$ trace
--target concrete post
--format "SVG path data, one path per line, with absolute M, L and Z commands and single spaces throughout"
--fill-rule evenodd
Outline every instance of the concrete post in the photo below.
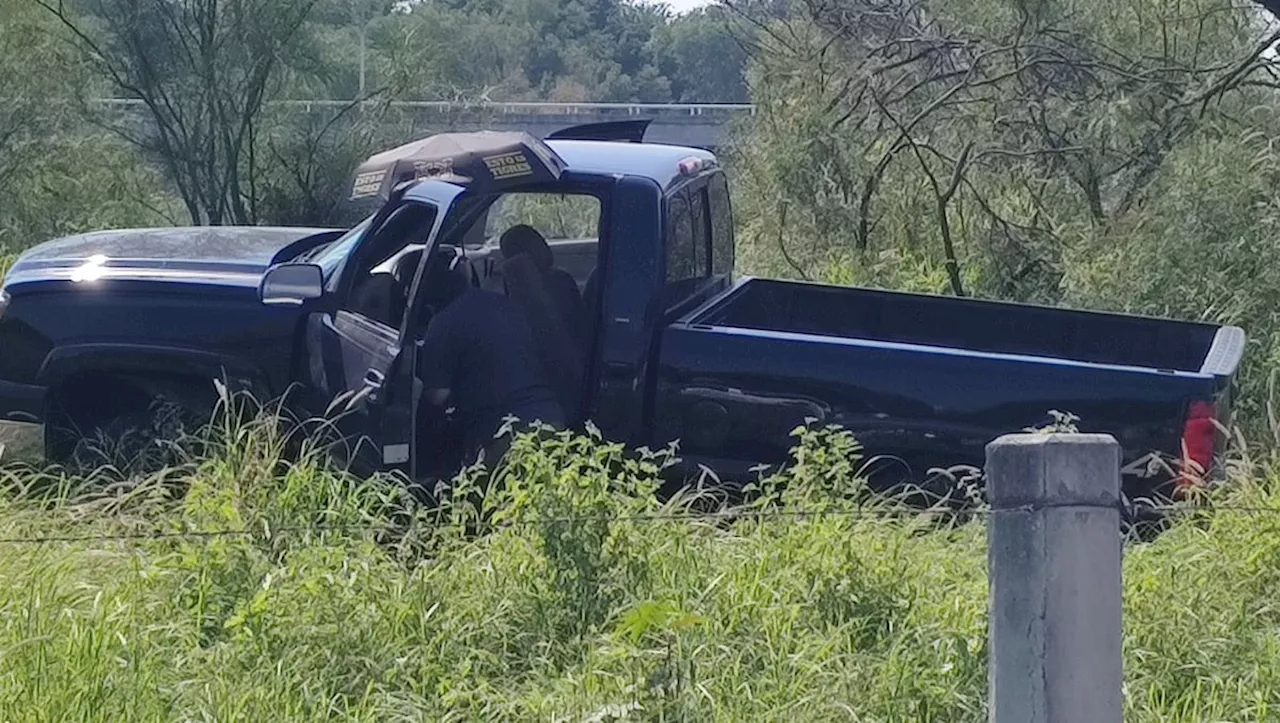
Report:
M 1122 723 L 1122 620 L 1120 500 L 1120 449 L 1109 435 L 1029 434 L 1002 437 L 987 447 L 987 488 L 992 511 L 988 529 L 990 594 L 989 698 L 991 723 Z

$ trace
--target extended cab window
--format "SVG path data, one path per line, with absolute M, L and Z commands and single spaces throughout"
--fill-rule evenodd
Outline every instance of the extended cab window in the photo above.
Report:
M 706 189 L 711 223 L 711 273 L 715 275 L 730 274 L 733 270 L 735 250 L 735 241 L 729 192 L 726 176 L 721 172 L 711 178 Z
M 709 216 L 707 192 L 705 187 L 690 192 L 690 201 L 691 217 L 693 232 L 693 249 L 695 278 L 705 278 L 711 274 L 711 232 Z
M 683 190 L 669 197 L 664 301 L 669 305 L 678 303 L 694 291 L 710 274 L 710 240 L 709 211 L 705 187 L 693 191 Z

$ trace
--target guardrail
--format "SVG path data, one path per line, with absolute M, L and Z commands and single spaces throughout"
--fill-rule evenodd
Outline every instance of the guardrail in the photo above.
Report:
M 696 116 L 725 113 L 745 113 L 754 115 L 757 107 L 753 104 L 709 103 L 695 104 L 663 103 L 611 103 L 607 102 L 565 103 L 526 101 L 499 102 L 489 101 L 467 102 L 443 101 L 390 101 L 386 104 L 393 108 L 445 111 L 486 111 L 509 115 L 533 115 L 552 114 L 575 115 L 602 114 L 612 111 L 634 116 L 654 113 Z M 273 105 L 298 107 L 306 113 L 318 108 L 346 108 L 358 102 L 349 100 L 299 100 L 271 101 Z M 103 98 L 93 102 L 106 107 L 144 107 L 144 103 L 141 99 L 118 98 Z

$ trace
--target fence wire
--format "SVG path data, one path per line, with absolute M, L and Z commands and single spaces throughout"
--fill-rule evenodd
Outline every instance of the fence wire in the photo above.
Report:
M 83 534 L 58 534 L 0 537 L 0 546 L 37 545 L 60 543 L 101 543 L 248 537 L 272 538 L 293 535 L 345 533 L 352 534 L 392 533 L 411 529 L 420 532 L 456 529 L 474 525 L 482 534 L 508 528 L 555 524 L 588 524 L 593 523 L 642 524 L 795 521 L 828 518 L 874 519 L 885 521 L 917 520 L 925 521 L 932 517 L 964 520 L 989 517 L 1002 512 L 1031 512 L 1041 508 L 1025 505 L 1006 508 L 917 508 L 913 509 L 862 507 L 820 509 L 770 510 L 733 509 L 720 511 L 552 517 L 530 517 L 499 522 L 468 521 L 436 521 L 413 518 L 411 523 L 403 524 L 392 519 L 365 523 L 288 525 L 196 530 L 146 530 L 130 532 Z M 1217 514 L 1280 515 L 1280 507 L 1202 504 L 1141 506 L 1143 512 L 1167 519 L 1194 514 Z M 1118 505 L 1122 520 L 1131 515 L 1134 507 L 1123 504 Z
M 743 511 L 730 510 L 718 512 L 550 517 L 534 517 L 491 523 L 476 522 L 484 532 L 507 528 L 554 524 L 624 523 L 690 523 L 724 521 L 761 521 L 830 518 L 892 519 L 921 518 L 930 515 L 987 515 L 991 510 L 954 511 L 950 510 L 898 510 L 851 508 L 848 509 Z M 381 533 L 409 527 L 423 531 L 464 528 L 469 523 L 456 521 L 438 522 L 416 519 L 409 525 L 401 526 L 392 520 L 376 523 L 328 524 L 272 526 L 204 530 L 156 531 L 98 534 L 0 537 L 0 545 L 38 544 L 68 542 L 102 542 L 261 536 L 271 537 L 295 534 L 350 533 Z

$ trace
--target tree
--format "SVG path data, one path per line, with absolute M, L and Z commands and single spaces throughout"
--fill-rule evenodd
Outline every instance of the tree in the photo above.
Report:
M 1239 324 L 1252 344 L 1239 376 L 1241 418 L 1260 418 L 1280 356 L 1280 329 L 1275 322 L 1280 280 L 1272 265 L 1280 219 L 1280 158 L 1273 140 L 1280 135 L 1280 71 L 1273 1 L 1242 5 L 1225 0 L 1137 0 L 1040 2 L 1027 0 L 801 0 L 786 19 L 756 19 L 748 74 L 758 112 L 731 146 L 741 228 L 739 258 L 749 273 L 788 275 L 929 292 L 945 292 Z
M 566 3 L 547 0 L 513 0 L 501 3 L 478 0 L 452 0 L 413 5 L 407 15 L 387 24 L 378 49 L 390 70 L 412 76 L 403 86 L 417 98 L 452 99 L 666 102 L 671 99 L 671 81 L 655 61 L 652 41 L 670 19 L 664 6 L 608 0 L 575 0 Z
M 4 186 L 39 149 L 41 140 L 58 131 L 65 123 L 69 102 L 82 78 L 73 62 L 65 56 L 44 20 L 25 0 L 0 0 L 0 13 L 5 19 L 0 25 L 0 96 L 5 100 L 0 106 L 0 189 Z
M 74 99 L 94 90 L 86 68 L 61 40 L 57 21 L 28 0 L 0 0 L 0 95 L 5 101 L 0 107 L 0 217 L 0 257 L 57 236 L 111 226 L 162 222 L 170 211 L 157 174 L 146 168 L 131 148 L 100 133 L 86 132 Z
M 379 63 L 378 36 L 386 34 L 386 27 L 402 20 L 404 14 L 396 0 L 318 0 L 308 22 L 308 42 L 298 44 L 298 56 L 290 64 L 289 95 L 301 98 L 358 99 L 384 89 L 388 80 Z
M 1052 301 L 1061 294 L 1063 251 L 1074 242 L 1124 223 L 1143 201 L 1171 151 L 1200 137 L 1218 119 L 1238 115 L 1257 102 L 1277 66 L 1264 52 L 1280 37 L 1260 28 L 1254 16 L 1218 0 L 1191 0 L 1175 7 L 1157 0 L 1118 0 L 1123 4 L 1006 2 L 960 3 L 852 0 L 805 0 L 788 20 L 758 21 L 752 72 L 759 113 L 742 166 L 763 210 L 785 198 L 792 218 L 813 229 L 797 233 L 788 254 L 809 264 L 848 263 L 868 269 L 895 258 L 909 274 L 939 270 L 954 293 L 975 285 L 980 293 Z M 758 229 L 759 244 L 772 243 L 773 233 Z M 882 265 L 873 274 L 884 283 Z
M 318 0 L 82 0 L 83 14 L 76 13 L 65 0 L 34 0 L 67 28 L 86 62 L 116 93 L 143 105 L 150 128 L 141 132 L 117 123 L 112 129 L 162 164 L 181 197 L 194 224 L 250 223 L 255 218 L 255 141 L 266 102 L 279 90 L 280 70 L 299 47 L 307 19 Z
M 671 78 L 674 98 L 682 102 L 714 102 L 745 103 L 749 99 L 745 78 L 747 55 L 742 43 L 734 34 L 732 15 L 721 7 L 700 8 L 672 19 L 655 33 L 652 54 L 667 77 Z

